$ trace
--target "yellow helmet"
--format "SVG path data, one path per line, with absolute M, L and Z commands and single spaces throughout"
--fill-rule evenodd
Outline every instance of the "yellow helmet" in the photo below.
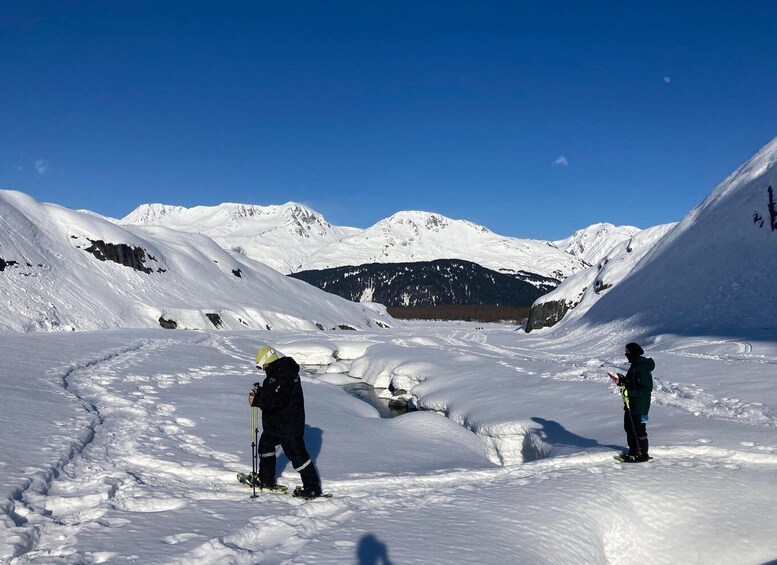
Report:
M 257 353 L 256 358 L 256 364 L 257 368 L 261 368 L 265 365 L 272 363 L 280 358 L 284 357 L 284 354 L 278 351 L 271 346 L 265 345 L 260 347 Z

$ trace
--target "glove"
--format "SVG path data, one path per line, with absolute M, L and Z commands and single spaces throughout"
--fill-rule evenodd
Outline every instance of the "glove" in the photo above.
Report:
M 250 406 L 254 406 L 254 399 L 259 397 L 261 394 L 261 386 L 258 382 L 253 385 L 253 390 L 249 393 L 248 397 L 248 401 Z

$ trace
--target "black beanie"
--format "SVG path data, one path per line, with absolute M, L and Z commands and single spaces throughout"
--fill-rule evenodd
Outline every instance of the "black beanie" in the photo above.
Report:
M 638 344 L 634 342 L 630 342 L 625 346 L 626 354 L 636 356 L 641 356 L 644 352 L 643 348 Z

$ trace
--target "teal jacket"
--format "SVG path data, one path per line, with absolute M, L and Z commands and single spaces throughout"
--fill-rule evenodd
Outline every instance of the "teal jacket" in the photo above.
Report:
M 621 376 L 618 383 L 621 388 L 621 392 L 626 406 L 636 414 L 647 415 L 649 411 L 653 386 L 652 372 L 655 368 L 655 363 L 653 359 L 640 356 L 631 364 L 629 369 L 625 376 Z

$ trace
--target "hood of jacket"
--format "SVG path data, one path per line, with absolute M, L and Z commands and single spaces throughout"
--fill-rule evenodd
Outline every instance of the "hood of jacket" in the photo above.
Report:
M 267 365 L 267 375 L 269 376 L 277 372 L 291 372 L 296 373 L 300 371 L 300 367 L 296 361 L 291 357 L 286 356 L 278 359 Z
M 653 359 L 641 356 L 634 361 L 633 364 L 636 368 L 643 368 L 647 370 L 652 372 L 655 368 L 655 363 Z

